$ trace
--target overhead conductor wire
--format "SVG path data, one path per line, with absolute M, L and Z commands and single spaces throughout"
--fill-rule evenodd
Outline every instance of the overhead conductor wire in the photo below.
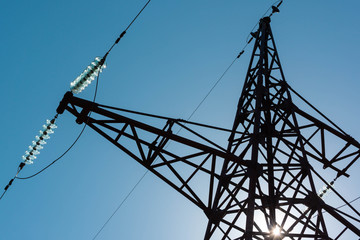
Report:
M 2 199 L 16 178 L 17 179 L 25 180 L 36 176 L 44 171 L 67 154 L 77 142 L 83 133 L 87 125 L 85 121 L 85 124 L 83 128 L 77 137 L 67 150 L 52 162 L 42 169 L 36 173 L 27 177 L 18 177 L 19 174 L 25 165 L 25 163 L 21 162 L 15 175 L 9 182 L 5 187 L 3 192 L 1 196 L 0 195 L 0 200 Z M 119 43 L 126 33 L 126 32 L 132 25 L 142 12 L 148 5 L 151 1 L 152 0 L 148 0 L 144 6 L 143 7 L 132 20 L 125 29 L 119 36 L 115 41 L 113 44 L 105 54 L 103 58 L 104 62 L 110 52 L 111 52 L 115 45 Z M 96 84 L 93 102 L 95 102 L 98 88 L 98 83 L 100 74 L 99 74 L 96 79 Z M 55 118 L 57 118 L 58 114 L 57 115 L 56 113 Z M 91 113 L 90 111 L 89 116 Z

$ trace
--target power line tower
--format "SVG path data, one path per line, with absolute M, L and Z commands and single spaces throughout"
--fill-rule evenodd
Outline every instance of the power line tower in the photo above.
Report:
M 295 105 L 292 99 L 293 94 L 312 107 L 286 83 L 270 26 L 270 17 L 260 19 L 258 31 L 253 34 L 255 42 L 242 93 L 239 101 L 234 123 L 231 130 L 208 125 L 132 111 L 103 105 L 75 97 L 69 91 L 64 97 L 57 110 L 60 114 L 66 110 L 75 116 L 78 124 L 85 123 L 203 210 L 209 221 L 206 230 L 204 239 L 240 239 L 244 240 L 257 239 L 307 239 L 326 240 L 343 238 L 348 233 L 356 239 L 360 236 L 359 224 L 360 220 L 360 213 L 331 186 L 339 176 L 348 176 L 347 170 L 360 156 L 360 144 L 344 132 L 314 108 L 322 121 L 303 111 Z M 336 197 L 346 204 L 344 212 L 325 203 L 323 196 L 331 189 Z M 314 166 L 320 167 L 321 171 L 327 171 L 334 175 L 335 180 L 328 182 Z M 222 133 L 229 137 L 227 147 L 220 143 Z M 326 187 L 318 194 L 318 185 Z M 135 120 L 134 116 L 141 117 L 141 121 Z M 182 135 L 174 130 L 181 128 Z M 150 119 L 152 125 L 144 123 Z

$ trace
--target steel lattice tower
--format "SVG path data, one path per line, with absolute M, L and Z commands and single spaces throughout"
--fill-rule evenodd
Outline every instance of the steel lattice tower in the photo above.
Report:
M 360 237 L 359 223 L 360 215 L 332 186 L 334 182 L 327 182 L 321 174 L 312 166 L 317 165 L 334 174 L 336 179 L 341 176 L 348 176 L 346 171 L 360 156 L 360 144 L 327 119 L 320 120 L 305 112 L 295 105 L 292 99 L 293 91 L 285 80 L 270 25 L 270 17 L 261 19 L 258 31 L 254 34 L 255 42 L 243 89 L 238 105 L 232 130 L 182 120 L 141 113 L 103 105 L 74 97 L 71 92 L 67 93 L 57 109 L 58 113 L 62 113 L 66 110 L 77 117 L 77 124 L 85 123 L 203 210 L 209 220 L 204 239 L 268 239 L 340 239 L 345 232 Z M 332 207 L 324 201 L 323 196 L 329 189 L 348 206 L 344 212 Z M 229 135 L 227 147 L 223 147 L 216 137 L 219 132 Z M 180 126 L 186 134 L 173 133 L 176 126 Z M 137 121 L 127 115 L 140 116 L 144 121 Z M 327 186 L 322 193 L 318 193 L 319 184 Z M 333 139 L 338 147 L 327 147 Z M 146 119 L 154 119 L 152 125 L 144 123 Z M 204 128 L 212 137 L 205 136 Z M 337 229 L 330 228 L 331 224 L 336 224 Z M 163 127 L 155 127 L 155 121 Z M 173 144 L 166 148 L 169 143 Z

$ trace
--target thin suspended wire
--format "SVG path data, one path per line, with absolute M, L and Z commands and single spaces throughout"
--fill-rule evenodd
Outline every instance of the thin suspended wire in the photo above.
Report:
M 4 192 L 2 194 L 0 198 L 0 200 L 3 198 L 7 191 L 15 180 L 22 169 L 24 167 L 25 163 L 21 163 L 18 168 L 16 175 L 9 181 L 8 185 L 4 188 Z
M 91 240 L 95 240 L 97 237 L 105 227 L 110 221 L 116 213 L 123 205 L 125 202 L 133 192 L 140 183 L 149 172 L 151 170 L 147 169 L 130 191 L 121 202 L 115 210 L 103 225 L 95 235 L 93 239 Z M 232 62 L 226 69 L 202 100 L 200 102 L 194 110 L 187 119 L 188 122 L 197 111 L 206 99 L 211 93 L 218 84 L 223 78 L 228 71 L 232 66 L 234 64 L 238 57 L 232 61 Z M 181 127 L 176 133 L 176 136 L 182 129 Z M 169 146 L 170 142 L 163 148 L 165 149 Z M 153 161 L 156 162 L 158 158 L 157 158 Z M 160 116 L 155 116 L 158 117 Z
M 354 202 L 358 200 L 359 198 L 360 200 L 360 196 L 358 196 L 358 197 L 349 202 L 349 204 Z M 344 204 L 340 206 L 335 209 L 339 209 L 345 206 L 347 206 L 347 204 Z
M 147 6 L 149 4 L 151 0 L 148 0 L 148 1 L 138 13 L 135 17 L 127 27 L 125 30 L 126 31 L 127 31 L 139 16 L 142 12 Z
M 5 194 L 7 190 L 4 190 L 0 198 L 0 201 L 2 199 Z
M 38 172 L 30 176 L 21 178 L 19 177 L 15 177 L 23 180 L 31 178 L 39 174 L 51 166 L 60 159 L 67 154 L 76 143 L 79 139 L 84 131 L 87 125 L 86 122 L 83 128 L 78 136 L 70 147 L 61 155 L 51 163 L 44 168 Z M 141 10 L 138 13 L 129 24 L 126 28 L 120 35 L 116 40 L 114 43 L 106 53 L 103 58 L 104 61 L 113 48 L 120 40 L 125 34 L 126 32 L 132 25 L 135 21 L 140 15 L 143 11 L 148 5 L 151 1 L 152 0 L 148 0 Z M 97 95 L 98 84 L 98 81 L 100 74 L 97 77 L 95 93 L 94 96 L 93 101 L 94 103 Z M 91 111 L 89 115 L 90 117 L 91 113 Z
M 238 58 L 244 53 L 244 51 L 246 48 L 250 43 L 248 40 L 250 33 L 247 38 L 246 44 L 243 47 L 238 55 L 232 62 L 215 83 L 209 91 L 201 101 L 190 115 L 187 120 L 190 120 L 195 113 L 200 107 L 207 98 L 218 84 L 222 79 L 224 76 L 233 65 Z M 269 9 L 276 4 L 281 4 L 283 0 L 279 0 L 275 2 L 266 10 L 267 11 L 263 14 L 262 18 L 268 13 Z M 258 22 L 257 22 L 252 29 L 251 32 L 255 29 L 258 24 Z
M 20 179 L 24 180 L 29 179 L 36 176 L 51 166 L 67 154 L 77 142 L 86 128 L 87 124 L 85 122 L 85 124 L 78 136 L 68 149 L 61 155 L 51 163 L 36 173 L 30 176 L 26 177 L 17 177 L 17 176 L 20 172 L 22 169 L 22 167 L 18 169 L 18 171 L 14 178 L 11 180 L 4 190 L 4 191 L 0 197 L 0 201 L 1 200 L 15 179 Z M 105 61 L 108 55 L 116 44 L 117 44 L 126 33 L 126 32 L 132 25 L 139 16 L 148 5 L 151 1 L 152 0 L 148 0 L 141 10 L 138 13 L 129 24 L 116 40 L 114 43 L 106 53 L 103 58 L 103 61 Z M 94 103 L 97 95 L 98 83 L 98 82 L 100 74 L 97 76 L 96 87 L 93 101 Z M 58 114 L 57 113 L 55 117 L 56 119 Z M 90 111 L 89 116 L 92 115 Z
M 143 179 L 147 174 L 149 171 L 148 169 L 137 182 L 130 191 L 125 197 L 112 214 L 103 225 L 92 239 L 93 240 L 97 238 L 97 237 L 105 227 L 110 221 L 116 213 L 123 205 L 125 202 L 133 192 Z
M 151 1 L 152 0 L 148 0 L 146 4 L 143 7 L 133 19 L 130 23 L 126 28 L 120 35 L 113 44 L 107 52 L 104 57 L 105 57 L 110 53 L 113 48 L 121 39 L 126 33 L 126 32 L 131 26 L 143 11 L 148 5 Z
M 123 205 L 125 202 L 133 192 L 140 183 L 149 172 L 149 169 L 147 169 L 130 191 L 121 202 L 115 210 L 103 225 L 95 235 L 93 239 L 91 240 L 95 240 L 97 237 L 105 227 L 110 221 L 116 213 Z M 211 93 L 218 84 L 223 78 L 228 71 L 232 66 L 234 64 L 238 57 L 232 61 L 232 62 L 226 69 L 202 100 L 200 102 L 194 110 L 187 119 L 188 122 L 197 111 L 206 99 Z M 151 115 L 154 117 L 163 118 L 165 117 Z M 175 133 L 177 134 L 183 129 L 181 128 Z M 163 148 L 165 149 L 167 148 L 169 144 Z M 155 162 L 158 160 L 156 159 L 153 161 Z M 136 114 L 142 114 L 140 113 L 136 112 L 138 113 Z M 245 48 L 244 46 L 243 51 Z M 120 109 L 123 110 L 125 109 Z
M 140 183 L 149 172 L 151 170 L 147 169 L 130 191 L 121 202 L 115 210 L 103 225 L 95 235 L 93 239 L 92 240 L 96 239 L 97 237 L 109 222 L 116 213 L 122 206 L 128 198 Z M 200 102 L 194 110 L 187 119 L 186 121 L 189 121 L 196 112 L 218 84 L 233 65 L 238 58 L 239 58 L 241 54 L 239 54 L 231 63 L 226 69 L 202 100 Z M 182 129 L 181 127 L 176 133 L 176 136 Z M 169 146 L 170 142 L 169 144 L 168 142 L 164 148 L 165 149 Z M 165 118 L 159 116 L 151 115 L 160 118 Z M 154 163 L 156 162 L 158 158 L 154 159 Z M 123 110 L 125 109 L 120 109 Z
M 282 4 L 283 0 L 279 0 L 275 2 L 271 5 L 269 7 L 262 16 L 261 18 L 264 18 L 271 8 L 277 4 L 278 4 L 277 7 L 278 7 Z M 259 22 L 260 21 L 258 21 L 251 30 L 252 33 L 254 30 L 258 26 Z M 251 36 L 251 34 L 249 33 L 246 40 L 247 42 L 248 45 L 250 43 L 249 39 Z
M 228 71 L 233 65 L 237 59 L 236 57 L 223 73 L 215 83 L 209 91 L 205 96 L 200 102 L 194 110 L 187 119 L 187 121 L 190 120 L 200 107 L 207 98 L 218 84 L 223 78 Z
M 44 171 L 58 161 L 64 157 L 72 148 L 75 145 L 82 135 L 87 125 L 87 122 L 85 122 L 85 124 L 81 131 L 77 137 L 67 150 L 52 162 L 42 169 L 36 173 L 27 177 L 15 177 L 15 178 L 23 180 L 29 179 L 36 176 Z M 92 103 L 93 102 L 95 102 L 97 96 L 98 88 L 100 73 L 99 74 L 96 79 L 96 83 L 94 95 Z M 91 111 L 89 114 L 90 117 L 91 113 Z
M 85 124 L 81 131 L 75 140 L 66 151 L 57 158 L 52 162 L 42 169 L 36 173 L 32 175 L 25 177 L 15 177 L 18 179 L 24 180 L 29 179 L 36 176 L 44 171 L 55 163 L 66 155 L 72 148 L 77 142 L 80 138 L 84 131 L 87 125 Z
M 354 199 L 348 202 L 350 204 L 360 199 L 360 196 L 359 196 Z M 348 204 L 344 204 L 340 206 L 335 208 L 337 210 L 346 206 L 348 206 Z M 318 214 L 317 214 L 312 217 L 313 218 L 314 218 L 318 216 Z M 321 213 L 325 213 L 327 211 L 322 210 L 324 211 L 321 211 Z

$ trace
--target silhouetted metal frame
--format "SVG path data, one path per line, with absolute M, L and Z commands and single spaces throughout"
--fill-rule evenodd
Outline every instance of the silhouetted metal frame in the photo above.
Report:
M 66 110 L 75 116 L 79 124 L 85 123 L 90 127 L 172 187 L 204 211 L 209 220 L 204 239 L 229 239 L 280 239 L 270 233 L 275 226 L 281 227 L 281 238 L 298 239 L 339 239 L 347 229 L 360 236 L 360 230 L 349 219 L 360 223 L 360 214 L 309 164 L 309 159 L 317 161 L 327 168 L 332 169 L 338 176 L 348 176 L 346 171 L 360 156 L 360 145 L 356 140 L 301 110 L 293 104 L 290 91 L 283 73 L 270 26 L 270 18 L 261 19 L 242 93 L 240 97 L 234 123 L 226 149 L 187 126 L 186 121 L 140 113 L 149 117 L 161 118 L 165 123 L 161 129 L 119 114 L 117 108 L 103 105 L 75 97 L 70 92 L 66 94 L 58 109 L 58 113 L 62 113 Z M 313 178 L 313 174 L 323 181 L 341 199 L 346 203 L 356 216 L 352 216 L 328 205 L 317 195 Z M 343 141 L 345 146 L 329 160 L 326 154 L 327 133 Z M 193 187 L 193 178 L 200 173 L 208 175 L 208 194 L 202 198 Z M 336 236 L 329 236 L 323 211 L 327 212 L 340 223 L 345 226 Z M 191 148 L 194 152 L 181 155 L 165 150 L 168 142 L 174 142 L 184 147 Z M 174 124 L 180 126 L 201 141 L 193 140 L 173 133 Z M 191 168 L 191 174 L 183 175 L 174 165 L 180 163 Z M 190 124 L 226 132 L 228 130 L 196 123 Z M 146 140 L 141 136 L 142 131 L 152 134 L 155 140 Z M 261 222 L 255 218 L 255 213 L 263 219 L 265 227 L 261 226 Z M 166 168 L 171 178 L 158 169 Z M 346 162 L 345 167 L 340 168 L 336 165 L 340 162 Z M 126 146 L 131 142 L 136 145 L 136 149 Z M 298 118 L 306 120 L 306 124 L 299 123 Z M 302 135 L 303 131 L 311 132 L 308 136 Z M 124 112 L 137 113 L 133 111 L 120 109 Z M 305 206 L 306 210 L 301 210 L 299 206 Z M 278 71 L 278 77 L 272 73 Z M 320 147 L 316 147 L 315 140 Z M 120 143 L 123 138 L 127 140 Z M 355 149 L 347 152 L 349 148 Z M 221 169 L 217 167 L 220 163 Z

